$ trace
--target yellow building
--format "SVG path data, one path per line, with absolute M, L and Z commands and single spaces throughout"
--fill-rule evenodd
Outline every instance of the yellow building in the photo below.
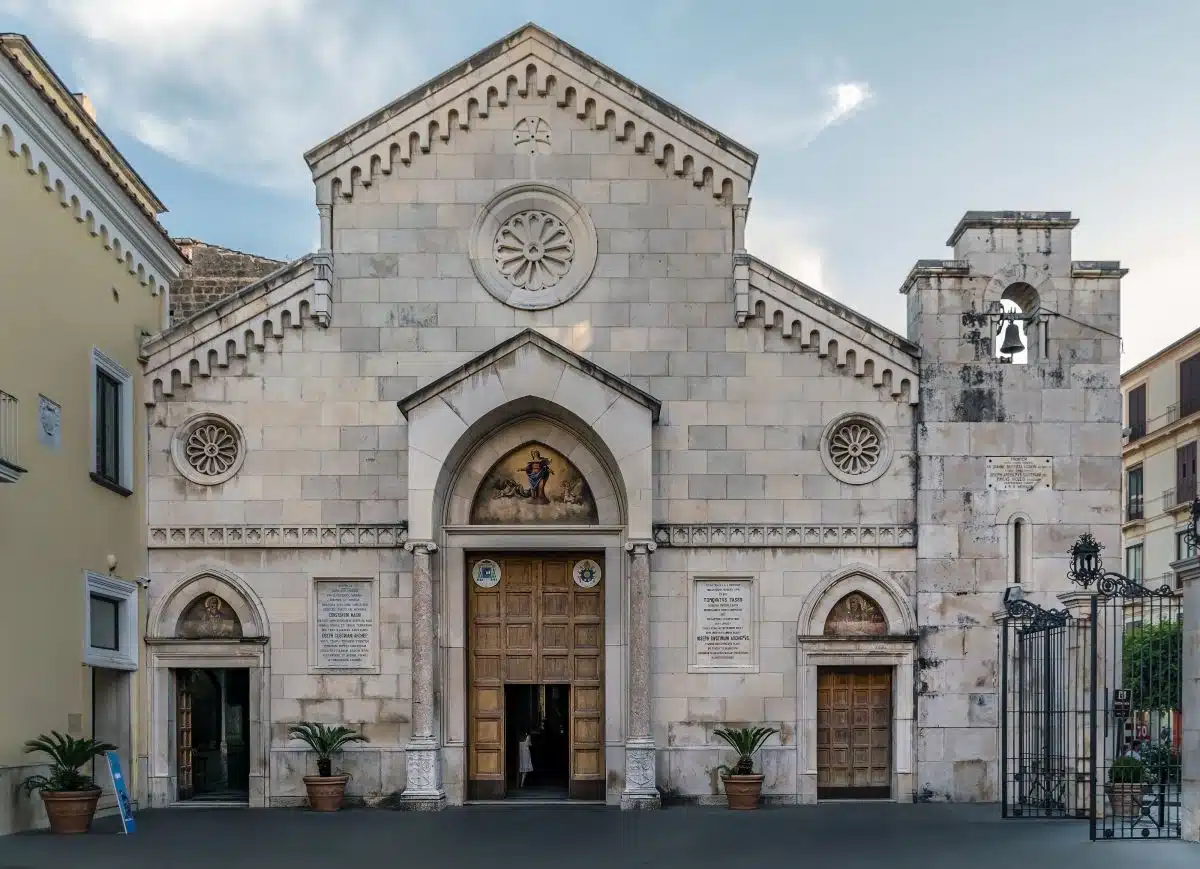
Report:
M 1200 437 L 1200 328 L 1125 372 L 1121 379 L 1125 421 L 1123 454 L 1124 486 L 1123 563 L 1119 570 L 1152 586 L 1176 582 L 1170 564 L 1191 555 L 1183 535 L 1192 502 L 1197 496 L 1197 442 Z
M 169 284 L 184 262 L 156 218 L 165 208 L 97 126 L 87 97 L 71 93 L 24 36 L 3 34 L 0 39 L 0 379 L 0 686 L 0 834 L 45 824 L 41 802 L 16 788 L 25 775 L 42 771 L 22 749 L 25 740 L 51 730 L 106 739 L 119 746 L 125 772 L 137 799 L 143 738 L 137 726 L 139 649 L 143 625 L 138 577 L 146 575 L 146 413 L 139 396 L 141 336 L 160 331 L 167 323 Z M 111 789 L 103 764 L 93 771 L 97 781 Z

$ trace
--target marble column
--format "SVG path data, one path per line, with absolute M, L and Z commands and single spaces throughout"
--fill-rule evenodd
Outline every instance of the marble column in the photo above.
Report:
M 445 807 L 445 793 L 441 783 L 441 752 L 434 729 L 434 657 L 435 653 L 434 608 L 431 560 L 438 547 L 432 541 L 408 540 L 404 548 L 413 555 L 412 575 L 413 583 L 412 618 L 412 728 L 410 740 L 406 747 L 407 785 L 401 796 L 403 807 L 415 810 L 437 810 Z
M 1200 840 L 1200 556 L 1176 562 L 1170 565 L 1181 581 L 1183 589 L 1183 616 L 1182 639 L 1183 656 L 1181 664 L 1182 693 L 1181 800 L 1180 820 L 1182 839 L 1195 842 Z
M 657 546 L 650 540 L 632 540 L 626 543 L 626 550 L 631 556 L 629 571 L 629 727 L 626 744 L 626 783 L 621 799 L 621 809 L 656 809 L 660 807 L 660 799 L 656 784 L 656 753 L 651 727 L 650 664 L 650 554 Z

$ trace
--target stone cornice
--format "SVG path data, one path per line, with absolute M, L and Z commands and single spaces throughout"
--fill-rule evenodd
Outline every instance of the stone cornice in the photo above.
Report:
M 1127 275 L 1129 270 L 1121 265 L 1120 261 L 1071 261 L 1071 273 L 1073 278 L 1086 279 L 1122 278 Z
M 281 339 L 286 328 L 299 329 L 312 322 L 323 328 L 329 324 L 332 272 L 331 256 L 324 254 L 312 254 L 294 261 L 144 342 L 142 352 L 145 374 L 143 399 L 147 406 L 154 406 L 159 399 L 173 397 L 177 387 L 189 388 L 194 377 L 208 377 L 217 369 L 228 367 L 231 358 L 245 358 L 251 350 L 265 349 L 268 338 Z
M 39 177 L 44 190 L 56 194 L 59 204 L 96 237 L 120 264 L 154 295 L 165 292 L 184 266 L 184 259 L 161 226 L 134 203 L 96 157 L 10 63 L 0 63 L 0 138 L 9 157 L 22 160 L 28 174 Z M 164 303 L 163 318 L 165 323 L 168 313 Z
M 1073 229 L 1080 221 L 1072 217 L 1070 212 L 1012 211 L 967 211 L 960 220 L 946 243 L 946 247 L 953 247 L 967 229 Z
M 236 548 L 393 548 L 404 546 L 407 539 L 407 523 L 380 525 L 217 525 L 195 526 L 154 526 L 150 528 L 148 549 Z
M 390 174 L 398 164 L 409 165 L 418 153 L 428 153 L 436 140 L 448 142 L 454 130 L 470 130 L 476 118 L 488 116 L 493 107 L 503 108 L 525 96 L 547 97 L 596 129 L 611 129 L 617 140 L 632 143 L 634 151 L 647 154 L 678 176 L 690 178 L 695 187 L 711 189 L 714 196 L 745 202 L 757 160 L 757 155 L 535 25 L 529 24 L 305 154 L 316 183 L 319 204 L 353 196 L 354 186 L 369 186 L 377 174 Z
M 919 348 L 904 338 L 758 259 L 751 257 L 746 317 L 759 320 L 765 330 L 777 327 L 784 338 L 795 340 L 797 349 L 814 350 L 819 357 L 833 356 L 838 367 L 857 377 L 867 377 L 869 363 L 871 382 L 894 398 L 903 398 L 913 405 L 919 402 Z
M 526 345 L 531 344 L 552 355 L 591 378 L 595 379 L 649 410 L 653 423 L 658 421 L 662 403 L 656 398 L 533 329 L 529 328 L 486 351 L 396 403 L 406 418 L 413 409 Z
M 718 548 L 775 548 L 812 547 L 911 548 L 916 546 L 915 528 L 909 525 L 886 525 L 880 524 L 856 525 L 779 524 L 654 524 L 654 542 L 663 547 Z
M 900 294 L 907 295 L 912 289 L 918 280 L 925 278 L 950 277 L 963 277 L 969 275 L 970 267 L 966 261 L 928 259 L 917 260 L 900 287 Z

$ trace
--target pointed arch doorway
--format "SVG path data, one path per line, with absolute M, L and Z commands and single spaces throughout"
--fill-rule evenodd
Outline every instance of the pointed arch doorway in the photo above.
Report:
M 150 706 L 150 751 L 147 789 L 151 808 L 193 801 L 264 808 L 269 802 L 269 623 L 264 607 L 252 590 L 236 576 L 218 568 L 207 568 L 189 576 L 152 601 L 147 635 Z

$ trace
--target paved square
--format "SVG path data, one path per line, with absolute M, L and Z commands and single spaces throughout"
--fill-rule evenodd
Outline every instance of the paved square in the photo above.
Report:
M 690 869 L 835 865 L 841 869 L 919 869 L 979 869 L 1047 866 L 1053 869 L 1085 869 L 1137 865 L 1141 869 L 1198 865 L 1200 846 L 1173 841 L 1090 843 L 1084 822 L 1002 821 L 995 806 L 955 804 L 863 804 L 764 809 L 754 813 L 734 813 L 722 808 L 685 807 L 638 815 L 599 807 L 466 807 L 431 815 L 361 809 L 319 816 L 302 810 L 181 809 L 144 812 L 138 815 L 139 832 L 126 839 L 113 818 L 101 819 L 87 837 L 57 838 L 39 832 L 0 839 L 0 869 L 113 869 L 140 866 L 168 869 L 289 867 L 429 866 L 447 869 L 479 869 L 518 865 L 526 869 L 652 866 L 661 869 Z

